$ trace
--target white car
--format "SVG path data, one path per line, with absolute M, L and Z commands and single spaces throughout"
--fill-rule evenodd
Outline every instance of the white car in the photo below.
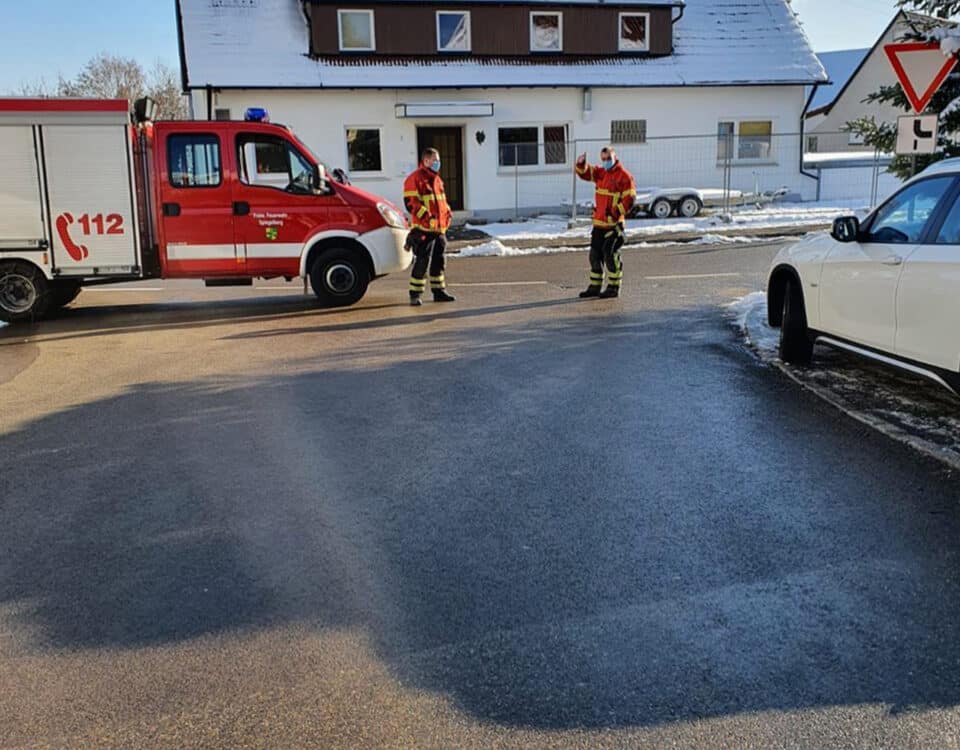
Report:
M 788 363 L 807 364 L 811 360 L 815 340 L 927 377 L 960 394 L 960 159 L 948 159 L 929 166 L 861 222 L 855 216 L 837 218 L 830 234 L 815 234 L 781 251 L 773 261 L 768 280 L 768 315 L 770 326 L 780 327 L 780 357 Z

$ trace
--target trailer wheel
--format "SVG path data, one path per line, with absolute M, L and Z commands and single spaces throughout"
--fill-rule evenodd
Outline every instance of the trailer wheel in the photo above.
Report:
M 366 262 L 358 253 L 347 249 L 338 248 L 325 251 L 314 260 L 309 274 L 312 288 L 322 305 L 328 307 L 348 306 L 356 303 L 364 296 L 370 281 L 370 273 Z
M 50 299 L 49 306 L 49 310 L 60 309 L 65 307 L 75 300 L 81 291 L 81 286 L 78 282 L 60 281 L 56 281 L 51 284 L 49 294 Z
M 701 212 L 703 205 L 700 199 L 695 196 L 686 196 L 680 202 L 678 211 L 681 216 L 685 218 L 694 218 Z
M 673 206 L 670 201 L 665 198 L 659 198 L 651 205 L 650 212 L 651 216 L 658 219 L 667 219 L 673 214 Z
M 0 320 L 7 322 L 34 320 L 42 317 L 47 310 L 50 302 L 49 283 L 40 270 L 30 263 L 14 261 L 0 262 Z

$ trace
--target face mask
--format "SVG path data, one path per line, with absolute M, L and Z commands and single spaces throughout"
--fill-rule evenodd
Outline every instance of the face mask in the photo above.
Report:
M 610 170 L 612 169 L 615 164 L 615 160 L 609 159 L 602 162 L 602 163 L 605 169 Z
M 441 163 L 439 159 L 435 159 L 431 164 L 430 166 L 431 170 L 435 172 L 439 172 L 440 171 Z

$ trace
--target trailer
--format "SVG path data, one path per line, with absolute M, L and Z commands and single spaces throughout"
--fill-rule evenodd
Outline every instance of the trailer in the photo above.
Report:
M 211 285 L 251 285 L 253 278 L 307 278 L 322 305 L 341 306 L 358 302 L 374 278 L 408 268 L 413 256 L 405 246 L 407 223 L 400 209 L 382 198 L 328 178 L 326 168 L 288 128 L 270 122 L 265 110 L 249 110 L 243 121 L 152 122 L 150 100 L 138 101 L 133 122 L 127 100 L 41 99 L 0 99 L 0 321 L 34 320 L 73 301 L 84 286 L 159 278 L 193 278 Z
M 632 213 L 634 218 L 644 215 L 659 219 L 665 219 L 675 215 L 685 218 L 694 218 L 700 214 L 703 208 L 713 208 L 727 206 L 763 205 L 779 200 L 788 194 L 789 190 L 785 187 L 772 191 L 764 191 L 745 192 L 740 190 L 702 189 L 686 187 L 664 189 L 656 187 L 638 189 Z

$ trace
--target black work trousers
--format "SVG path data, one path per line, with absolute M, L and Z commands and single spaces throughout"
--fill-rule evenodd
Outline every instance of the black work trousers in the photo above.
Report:
M 413 230 L 410 234 L 408 241 L 412 248 L 415 258 L 412 268 L 410 283 L 410 294 L 422 294 L 426 287 L 426 275 L 429 267 L 431 289 L 436 290 L 445 289 L 445 252 L 447 240 L 444 234 Z
M 608 287 L 620 288 L 623 277 L 623 269 L 621 255 L 621 249 L 624 243 L 622 227 L 616 226 L 611 228 L 595 227 L 592 232 L 589 258 L 591 270 L 590 277 L 590 286 L 601 286 L 604 278 L 604 267 L 606 267 Z

